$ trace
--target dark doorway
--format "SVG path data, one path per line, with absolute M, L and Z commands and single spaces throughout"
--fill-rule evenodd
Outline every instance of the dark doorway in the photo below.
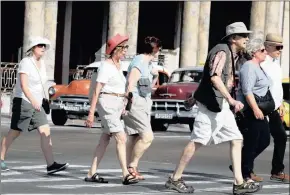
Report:
M 168 2 L 162 1 L 140 1 L 139 8 L 139 20 L 138 31 L 137 52 L 140 52 L 140 48 L 146 36 L 156 36 L 162 41 L 164 49 L 174 49 L 175 22 L 177 11 L 178 3 L 180 2 L 174 1 L 166 1 Z
M 252 5 L 251 1 L 212 1 L 211 4 L 210 26 L 209 39 L 209 50 L 218 43 L 219 43 L 222 37 L 225 36 L 225 30 L 227 25 L 234 22 L 244 22 L 248 29 L 249 29 L 251 12 L 251 5 Z
M 78 65 L 87 65 L 95 60 L 95 54 L 102 46 L 102 37 L 104 13 L 104 4 L 108 2 L 94 1 L 90 2 L 87 1 L 83 2 L 73 1 L 72 16 L 72 26 L 71 43 L 70 64 L 70 68 L 74 68 Z
M 10 1 L 12 2 L 6 1 L 1 1 L 1 62 L 18 62 L 18 51 L 20 47 L 22 47 L 23 43 L 24 29 L 24 18 L 25 6 L 25 2 L 15 1 Z

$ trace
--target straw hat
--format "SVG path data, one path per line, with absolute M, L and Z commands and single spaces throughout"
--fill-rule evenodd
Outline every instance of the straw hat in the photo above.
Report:
M 277 45 L 283 45 L 283 37 L 281 35 L 273 33 L 270 33 L 266 35 L 266 39 L 265 42 L 270 43 Z
M 113 50 L 120 44 L 125 41 L 128 41 L 129 39 L 129 37 L 127 36 L 122 36 L 119 34 L 116 35 L 112 37 L 112 38 L 108 40 L 107 45 L 106 54 L 109 55 L 110 55 Z

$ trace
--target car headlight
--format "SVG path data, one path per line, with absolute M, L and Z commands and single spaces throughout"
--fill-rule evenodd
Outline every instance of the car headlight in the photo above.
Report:
M 48 91 L 49 95 L 52 96 L 56 93 L 56 91 L 54 87 L 50 87 Z

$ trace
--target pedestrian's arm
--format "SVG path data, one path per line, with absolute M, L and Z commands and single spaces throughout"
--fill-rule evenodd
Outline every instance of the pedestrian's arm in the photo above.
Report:
M 91 103 L 90 108 L 89 114 L 94 115 L 96 107 L 96 106 L 99 96 L 101 90 L 105 84 L 103 83 L 97 82 L 96 86 L 95 91 L 93 94 Z
M 137 82 L 140 78 L 141 77 L 141 73 L 138 68 L 135 68 L 134 66 L 130 72 L 128 78 L 128 80 L 127 83 L 128 81 L 126 93 L 127 98 L 130 91 L 131 92 L 134 87 L 135 85 L 136 87 Z
M 211 81 L 213 85 L 222 95 L 229 103 L 233 101 L 234 100 L 231 96 L 221 78 L 223 68 L 224 68 L 226 60 L 226 53 L 223 51 L 221 51 L 217 53 L 213 59 L 213 60 L 210 65 L 210 71 Z

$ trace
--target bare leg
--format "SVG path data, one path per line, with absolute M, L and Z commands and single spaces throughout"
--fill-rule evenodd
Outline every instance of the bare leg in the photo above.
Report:
M 138 164 L 140 159 L 143 155 L 146 150 L 148 149 L 152 142 L 154 138 L 153 132 L 148 132 L 148 133 L 141 134 L 143 135 L 137 141 L 133 148 L 132 155 L 132 160 L 129 164 L 130 167 L 138 167 Z
M 3 137 L 1 145 L 1 160 L 5 160 L 6 154 L 8 150 L 8 149 L 12 143 L 21 133 L 20 131 L 14 130 L 10 129 L 12 130 L 9 130 L 8 135 L 4 137 Z
M 127 169 L 126 152 L 126 136 L 125 132 L 114 133 L 114 137 L 116 141 L 116 148 L 118 157 L 121 167 L 124 179 L 129 173 Z
M 127 155 L 127 163 L 130 163 L 132 161 L 132 157 L 133 149 L 136 143 L 140 138 L 139 135 L 131 135 L 133 136 L 128 136 L 127 145 L 127 151 L 126 149 Z
M 51 133 L 50 130 L 49 125 L 43 125 L 38 128 L 38 131 L 40 135 L 41 143 L 41 148 L 42 150 L 48 166 L 52 165 L 54 163 L 54 159 L 52 149 Z
M 233 172 L 235 180 L 235 185 L 239 185 L 243 183 L 243 178 L 241 168 L 241 158 L 242 142 L 244 141 L 240 140 L 232 140 L 230 143 L 230 155 L 233 167 Z
M 178 165 L 177 166 L 172 176 L 172 179 L 175 181 L 181 178 L 183 172 L 189 162 L 193 156 L 196 150 L 197 150 L 203 145 L 199 143 L 197 143 L 190 141 L 184 149 Z
M 103 133 L 100 138 L 98 145 L 96 147 L 94 155 L 92 162 L 91 167 L 87 175 L 88 178 L 92 177 L 96 172 L 100 162 L 103 157 L 103 156 L 110 141 L 110 135 Z

